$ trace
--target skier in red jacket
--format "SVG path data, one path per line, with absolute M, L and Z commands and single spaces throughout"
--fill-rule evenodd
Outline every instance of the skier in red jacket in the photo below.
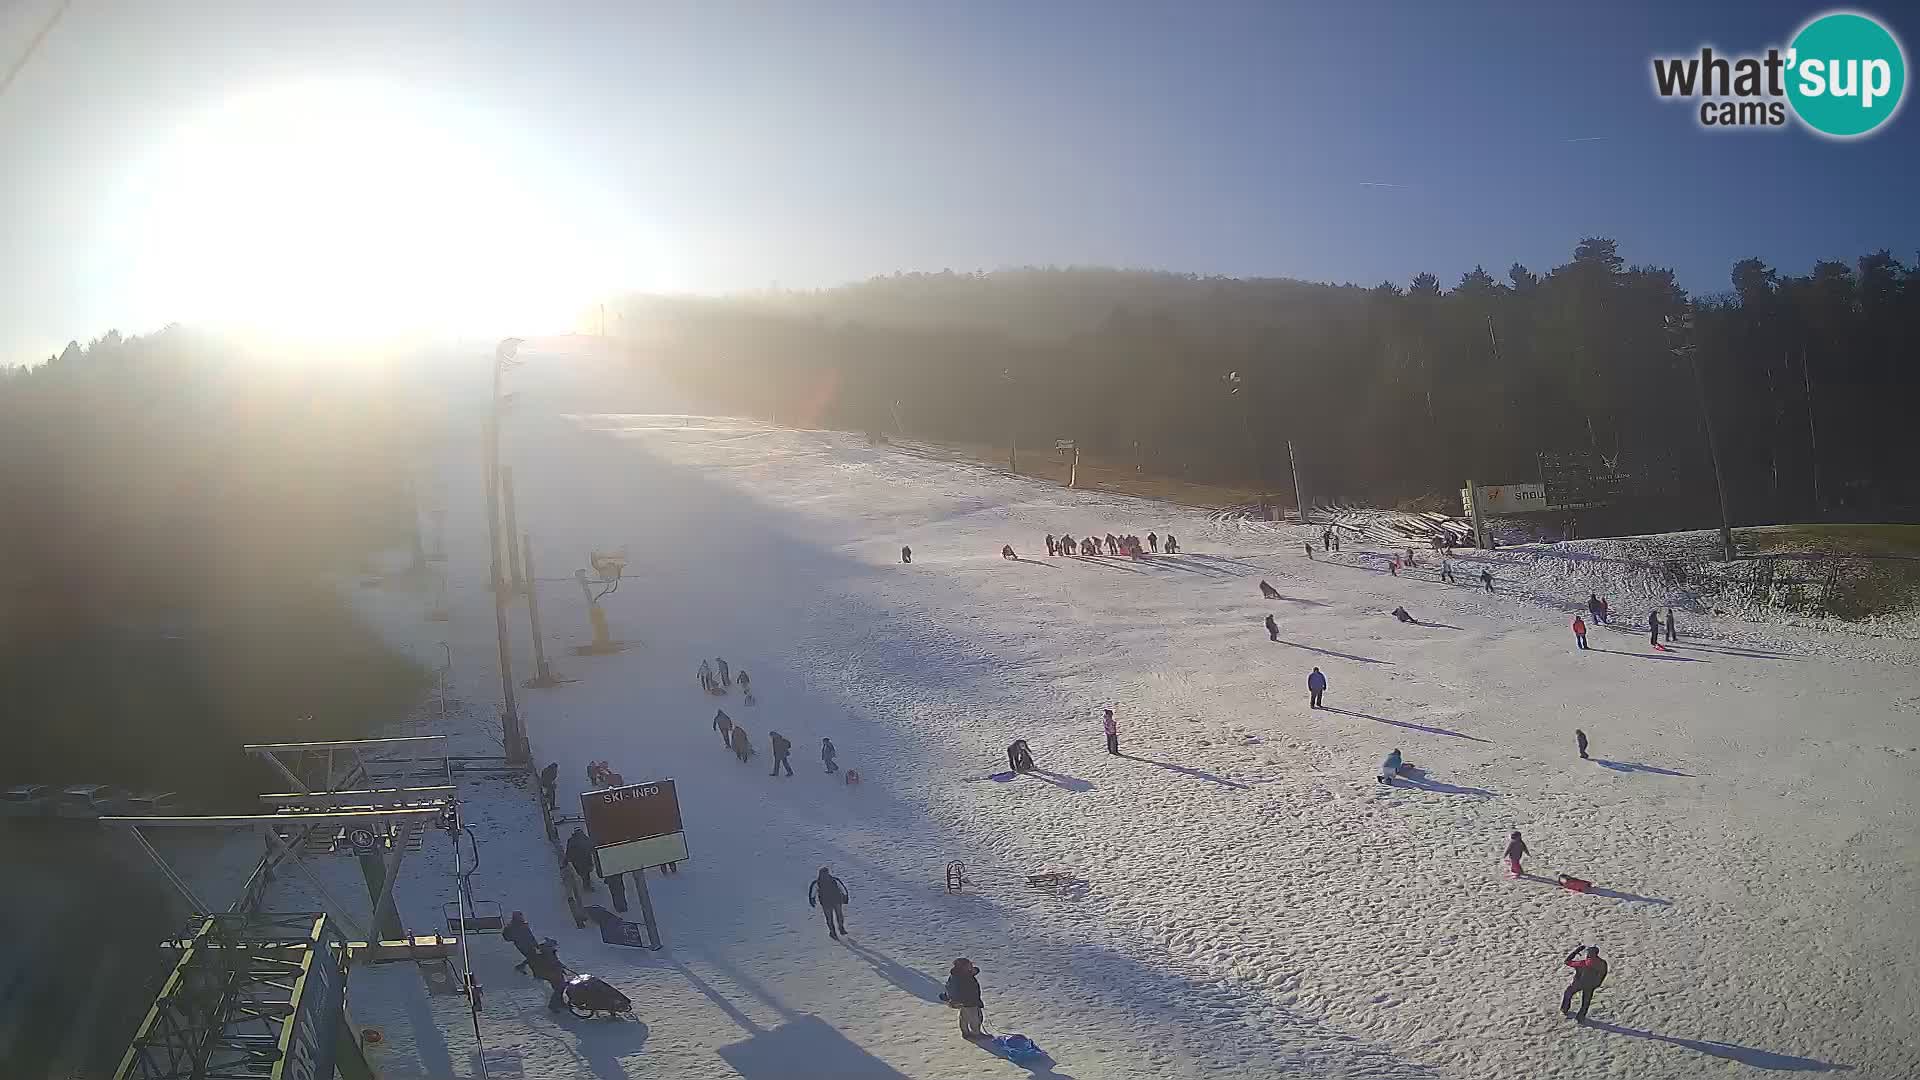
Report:
M 1586 1019 L 1594 991 L 1600 988 L 1607 974 L 1608 968 L 1607 962 L 1601 958 L 1598 947 L 1584 947 L 1585 956 L 1579 957 L 1584 948 L 1577 945 L 1564 960 L 1564 965 L 1574 970 L 1573 979 L 1563 992 L 1562 1007 L 1563 1016 L 1569 1013 L 1575 993 L 1581 994 L 1581 1004 L 1575 1019 L 1581 1023 Z

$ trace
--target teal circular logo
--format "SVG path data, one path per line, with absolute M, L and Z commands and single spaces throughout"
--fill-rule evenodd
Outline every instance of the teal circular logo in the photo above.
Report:
M 1850 12 L 1837 12 L 1818 17 L 1802 28 L 1790 44 L 1787 95 L 1796 114 L 1813 130 L 1835 138 L 1849 138 L 1867 134 L 1884 124 L 1899 109 L 1905 85 L 1905 62 L 1901 46 L 1888 29 L 1870 17 Z

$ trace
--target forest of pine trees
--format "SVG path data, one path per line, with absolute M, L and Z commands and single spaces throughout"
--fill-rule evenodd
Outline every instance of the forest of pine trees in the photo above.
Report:
M 1312 493 L 1392 502 L 1455 492 L 1468 477 L 1493 484 L 1537 481 L 1542 453 L 1616 471 L 1664 517 L 1643 528 L 1709 525 L 1716 516 L 1702 411 L 1690 360 L 1696 360 L 1719 442 L 1735 523 L 1911 518 L 1920 503 L 1915 451 L 1897 414 L 1920 396 L 1920 272 L 1883 251 L 1786 277 L 1755 258 L 1734 265 L 1726 293 L 1689 298 L 1666 269 L 1627 265 L 1611 239 L 1585 238 L 1565 264 L 1539 274 L 1515 263 L 1499 278 L 1477 266 L 1446 290 L 1432 274 L 1370 288 L 1092 268 L 896 275 L 836 289 L 725 300 L 629 298 L 614 319 L 636 354 L 664 364 L 704 406 L 808 425 L 892 432 L 918 438 L 1042 449 L 1058 438 L 1158 474 L 1290 492 L 1286 441 L 1293 440 Z

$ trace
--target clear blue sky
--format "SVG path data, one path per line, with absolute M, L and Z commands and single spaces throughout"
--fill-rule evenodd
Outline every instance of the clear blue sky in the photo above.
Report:
M 1698 129 L 1689 106 L 1654 99 L 1650 56 L 1781 44 L 1822 5 L 1796 4 L 1037 3 L 423 3 L 76 0 L 0 104 L 0 361 L 31 359 L 114 326 L 133 332 L 197 312 L 164 309 L 180 238 L 175 197 L 142 202 L 146 162 L 198 114 L 280 83 L 367 79 L 460 111 L 459 137 L 513 176 L 516 189 L 608 247 L 645 247 L 645 258 L 614 261 L 607 284 L 712 292 L 767 286 L 819 287 L 897 270 L 1080 263 L 1372 283 L 1433 271 L 1448 287 L 1477 262 L 1499 275 L 1516 259 L 1540 271 L 1566 259 L 1580 236 L 1612 235 L 1630 262 L 1672 266 L 1689 290 L 1722 291 L 1733 260 L 1756 254 L 1788 273 L 1883 246 L 1911 264 L 1920 245 L 1920 119 L 1911 105 L 1877 137 L 1843 145 L 1797 129 L 1719 135 Z M 1 72 L 57 0 L 17 0 L 0 11 Z M 243 231 L 264 246 L 310 207 L 251 208 Z M 406 261 L 391 224 L 352 242 L 372 267 Z M 1912 59 L 1920 13 L 1868 6 L 1902 34 Z M 276 256 L 222 250 L 198 257 L 280 273 Z M 352 167 L 377 184 L 384 161 L 372 150 Z M 493 215 L 467 207 L 459 218 L 485 237 Z M 432 183 L 482 172 L 470 158 Z

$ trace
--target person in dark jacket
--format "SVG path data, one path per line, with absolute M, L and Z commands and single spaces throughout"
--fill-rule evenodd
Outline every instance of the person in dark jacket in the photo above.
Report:
M 556 810 L 558 762 L 551 762 L 539 772 L 539 783 L 542 796 L 547 810 L 551 811 Z
M 841 935 L 847 933 L 845 923 L 844 908 L 850 901 L 850 897 L 843 883 L 832 875 L 828 867 L 823 866 L 809 887 L 808 900 L 810 908 L 817 906 L 822 908 L 831 938 L 837 941 Z
M 732 743 L 731 735 L 734 724 L 729 715 L 722 710 L 718 710 L 712 724 L 713 728 L 720 733 L 724 747 L 731 747 Z
M 1280 598 L 1278 591 L 1266 581 L 1262 580 L 1259 584 L 1260 591 L 1263 597 L 1271 600 Z
M 773 769 L 769 774 L 776 777 L 784 766 L 787 776 L 791 777 L 793 773 L 788 757 L 791 749 L 791 742 L 776 731 L 770 730 L 768 734 L 773 760 Z
M 720 683 L 723 688 L 731 688 L 732 682 L 728 662 L 722 657 L 716 657 L 716 666 Z
M 1677 642 L 1677 636 L 1673 611 L 1671 607 L 1666 608 L 1665 625 L 1665 640 L 1670 643 Z
M 1489 570 L 1483 568 L 1480 578 L 1484 587 L 1490 594 L 1494 592 L 1493 583 L 1493 577 Z
M 1564 960 L 1564 965 L 1574 970 L 1573 978 L 1563 993 L 1561 1009 L 1563 1016 L 1568 1015 L 1575 993 L 1581 994 L 1581 1004 L 1575 1019 L 1581 1023 L 1586 1019 L 1594 992 L 1601 987 L 1607 974 L 1608 966 L 1597 947 L 1576 946 Z M 1585 957 L 1580 957 L 1584 947 Z
M 964 957 L 954 961 L 941 998 L 952 1008 L 958 1010 L 962 1039 L 974 1040 L 983 1037 L 984 1002 L 978 979 L 979 969 Z
M 1165 539 L 1164 550 L 1169 554 L 1179 553 L 1179 545 L 1177 539 L 1174 535 L 1170 534 Z
M 1156 532 L 1150 532 L 1147 537 L 1149 546 L 1152 552 L 1156 554 L 1159 552 L 1159 538 Z
M 743 763 L 747 762 L 754 752 L 748 736 L 743 727 L 737 724 L 732 728 L 731 744 L 736 757 Z
M 751 684 L 749 675 L 745 669 L 740 669 L 735 676 L 735 681 L 743 689 L 743 694 L 747 699 L 749 704 L 752 704 Z
M 912 554 L 910 546 L 902 545 L 901 554 L 903 564 L 911 564 L 912 558 Z
M 1601 616 L 1602 604 L 1596 593 L 1590 592 L 1587 608 L 1590 617 L 1597 623 L 1603 622 Z
M 566 1007 L 564 993 L 566 970 L 558 955 L 557 943 L 548 938 L 537 946 L 534 956 L 528 960 L 531 973 L 549 984 L 552 990 L 548 1005 L 549 1009 L 557 1011 Z
M 1316 666 L 1308 677 L 1307 684 L 1310 694 L 1310 708 L 1322 708 L 1322 696 L 1327 686 L 1327 678 Z
M 1313 558 L 1313 550 L 1310 541 L 1303 541 L 1303 548 L 1306 555 L 1310 560 Z
M 821 756 L 827 773 L 834 773 L 838 772 L 836 759 L 837 751 L 829 737 L 822 737 Z
M 1070 534 L 1064 534 L 1058 542 L 1059 553 L 1063 556 L 1070 556 L 1076 553 L 1075 541 Z
M 577 874 L 583 891 L 594 891 L 591 876 L 595 860 L 595 850 L 592 840 L 583 829 L 575 827 L 566 844 L 564 858 L 566 864 L 571 866 Z
M 1576 728 L 1574 733 L 1576 737 L 1576 741 L 1579 757 L 1584 760 L 1588 759 L 1588 738 L 1582 730 Z
M 1660 646 L 1659 638 L 1661 626 L 1659 614 L 1657 610 L 1650 609 L 1648 620 L 1650 635 L 1650 644 L 1656 648 Z
M 1274 641 L 1278 641 L 1278 630 L 1277 623 L 1272 614 L 1268 614 L 1265 619 L 1265 626 L 1268 631 L 1270 636 L 1270 640 Z
M 628 909 L 624 874 L 607 874 L 601 866 L 596 852 L 594 858 L 595 871 L 607 887 L 616 913 L 625 914 Z
M 1405 623 L 1417 623 L 1417 620 L 1412 617 L 1403 607 L 1397 607 L 1391 612 L 1398 621 Z
M 1058 553 L 1058 547 L 1052 534 L 1048 533 L 1045 537 L 1047 552 L 1049 556 L 1056 556 Z
M 1111 755 L 1119 755 L 1118 731 L 1112 708 L 1104 710 L 1103 727 L 1107 748 L 1107 752 Z
M 524 959 L 515 966 L 515 970 L 525 972 L 537 951 L 537 941 L 522 911 L 514 911 L 501 931 L 502 938 L 512 944 Z
M 1511 832 L 1509 841 L 1504 851 L 1504 856 L 1508 863 L 1510 874 L 1516 878 L 1522 875 L 1521 861 L 1522 857 L 1530 853 L 1518 830 Z
M 1008 758 L 1010 767 L 1016 774 L 1032 770 L 1034 766 L 1029 746 L 1025 739 L 1017 739 L 1008 747 Z

